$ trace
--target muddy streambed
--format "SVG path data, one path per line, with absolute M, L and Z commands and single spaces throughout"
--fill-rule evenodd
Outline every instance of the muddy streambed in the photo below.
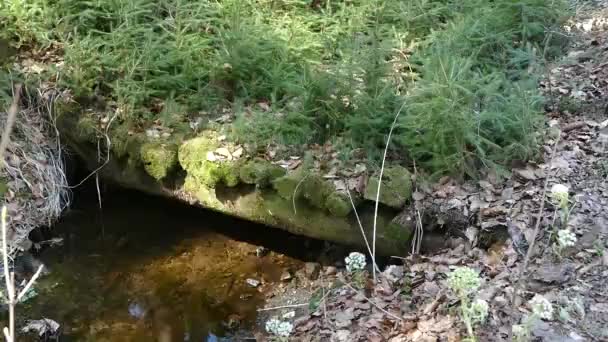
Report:
M 75 198 L 77 205 L 50 232 L 44 231 L 44 237 L 64 238 L 62 247 L 44 248 L 39 257 L 51 271 L 36 284 L 37 295 L 18 307 L 19 323 L 26 319 L 51 318 L 62 325 L 61 341 L 235 341 L 253 337 L 256 327 L 256 310 L 264 305 L 265 294 L 280 282 L 285 272 L 297 273 L 305 261 L 322 261 L 326 246 L 322 242 L 296 237 L 279 230 L 264 227 L 160 199 L 126 191 L 119 191 L 103 195 L 103 210 L 99 209 L 94 193 Z M 261 284 L 253 288 L 246 279 L 256 279 Z M 263 244 L 268 250 L 259 249 Z

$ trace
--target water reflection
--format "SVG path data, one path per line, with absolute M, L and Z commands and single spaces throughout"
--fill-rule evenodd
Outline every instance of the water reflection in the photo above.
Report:
M 256 309 L 263 304 L 263 293 L 277 280 L 285 269 L 295 270 L 301 266 L 301 259 L 311 258 L 321 246 L 314 242 L 308 242 L 308 248 L 302 248 L 303 241 L 277 231 L 271 232 L 275 240 L 264 240 L 270 248 L 291 252 L 291 257 L 274 252 L 261 256 L 257 244 L 269 229 L 170 203 L 164 200 L 127 192 L 121 192 L 106 196 L 102 216 L 94 200 L 80 206 L 58 224 L 53 231 L 64 238 L 64 247 L 44 250 L 40 258 L 54 270 L 37 285 L 39 295 L 21 308 L 21 319 L 49 317 L 63 325 L 63 340 L 90 341 L 236 341 L 252 338 Z M 247 277 L 259 280 L 262 284 L 255 288 L 246 283 Z M 230 233 L 232 237 L 218 233 L 217 229 Z

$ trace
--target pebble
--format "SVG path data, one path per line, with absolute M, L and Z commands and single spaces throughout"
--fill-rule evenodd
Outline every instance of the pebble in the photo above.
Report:
M 325 268 L 325 275 L 335 275 L 337 272 L 337 268 L 333 266 L 329 266 Z
M 288 271 L 284 271 L 281 275 L 280 280 L 285 282 L 289 281 L 293 278 L 290 272 Z
M 260 281 L 256 280 L 257 279 L 248 278 L 247 280 L 246 278 L 246 283 L 252 287 L 258 287 L 260 285 Z

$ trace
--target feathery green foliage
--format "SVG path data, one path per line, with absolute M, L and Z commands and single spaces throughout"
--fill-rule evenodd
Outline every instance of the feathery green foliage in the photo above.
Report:
M 561 22 L 567 12 L 563 0 L 470 0 L 352 0 L 348 1 L 274 0 L 8 0 L 0 5 L 0 36 L 20 46 L 58 41 L 65 51 L 61 83 L 72 90 L 81 101 L 100 96 L 121 108 L 122 122 L 143 127 L 156 120 L 169 127 L 185 126 L 194 116 L 219 114 L 226 108 L 238 116 L 232 127 L 232 139 L 262 146 L 273 142 L 298 146 L 338 139 L 345 148 L 366 148 L 372 157 L 378 157 L 395 114 L 405 100 L 407 104 L 396 130 L 392 150 L 438 174 L 458 172 L 472 174 L 480 166 L 496 166 L 517 158 L 532 158 L 536 149 L 542 101 L 533 78 L 546 59 L 556 55 L 564 43 L 559 36 L 551 33 Z

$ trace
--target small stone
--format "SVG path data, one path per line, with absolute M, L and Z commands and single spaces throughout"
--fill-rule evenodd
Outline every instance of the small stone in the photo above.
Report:
M 266 256 L 269 252 L 270 251 L 266 248 L 262 246 L 256 248 L 255 253 L 257 257 L 262 257 Z
M 255 279 L 249 278 L 247 280 L 246 278 L 246 283 L 250 286 L 255 288 L 259 286 L 261 282 Z
M 320 269 L 321 267 L 319 263 L 310 262 L 306 262 L 304 266 L 304 270 L 306 277 L 310 280 L 315 280 L 319 277 Z
M 293 311 L 290 311 L 282 315 L 282 318 L 286 319 L 290 319 L 294 318 L 296 313 L 292 310 Z
M 290 272 L 288 271 L 284 271 L 281 275 L 280 280 L 286 282 L 290 281 L 293 278 Z
M 227 148 L 223 147 L 221 147 L 215 150 L 216 155 L 217 154 L 225 157 L 229 159 L 233 158 L 230 152 Z
M 337 268 L 333 266 L 329 266 L 325 268 L 325 275 L 335 275 L 337 272 Z

